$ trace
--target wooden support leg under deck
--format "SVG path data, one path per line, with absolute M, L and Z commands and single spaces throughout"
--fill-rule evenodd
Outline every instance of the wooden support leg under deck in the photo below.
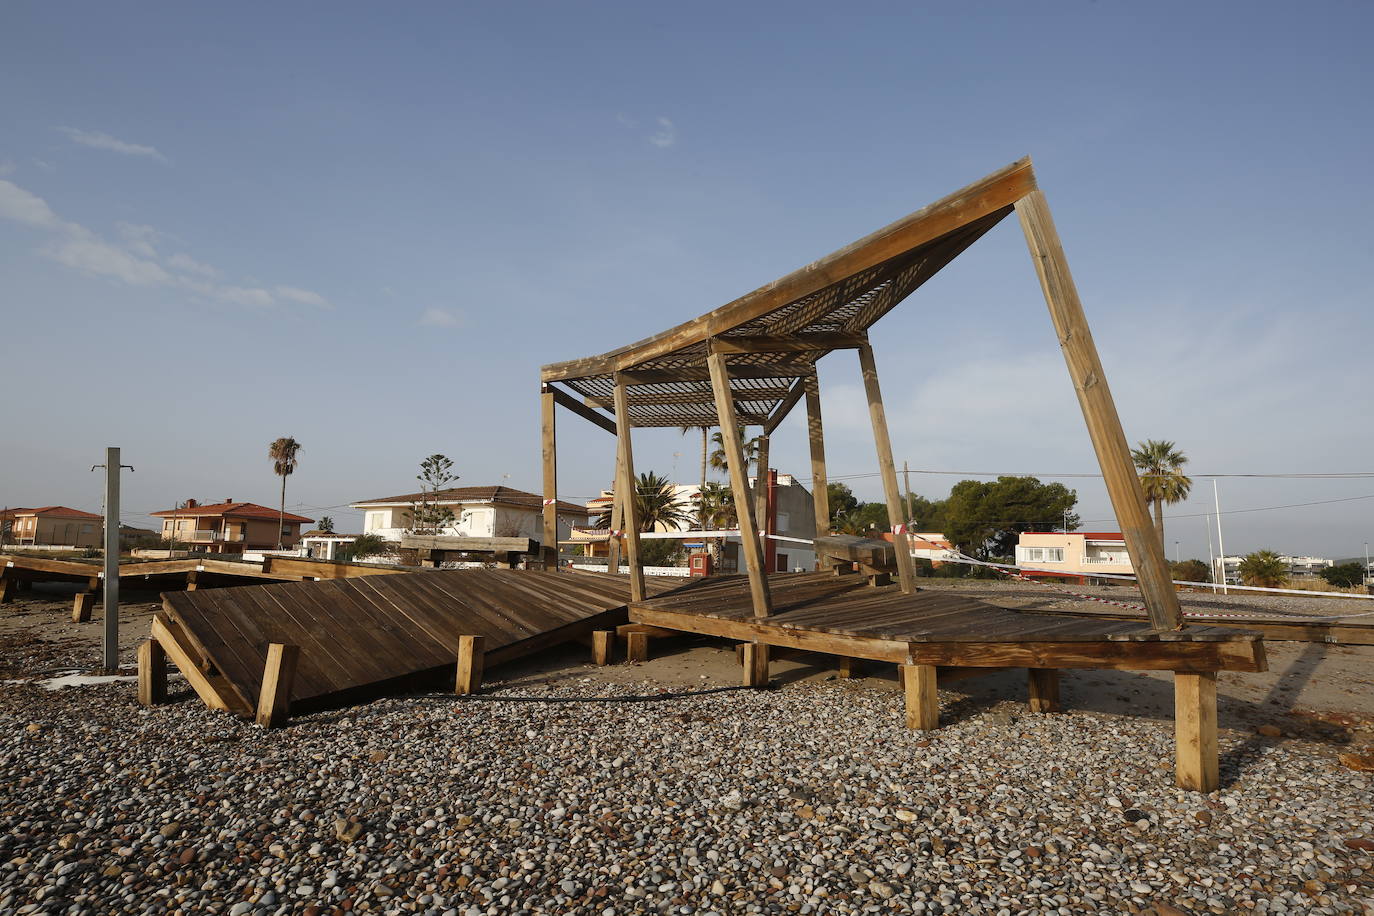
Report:
M 464 635 L 459 638 L 455 687 L 455 695 L 468 695 L 476 693 L 479 689 L 483 678 L 485 649 L 485 637 L 472 635 Z
M 939 725 L 939 706 L 937 688 L 937 667 L 932 665 L 913 664 L 901 666 L 906 705 L 906 723 L 908 728 L 920 730 L 935 730 Z
M 91 619 L 92 612 L 99 590 L 99 579 L 92 579 L 87 590 L 77 593 L 74 599 L 72 613 L 72 623 L 88 623 Z
M 1176 775 L 1178 787 L 1204 792 L 1213 792 L 1219 788 L 1219 758 L 1217 729 L 1216 672 L 1191 673 L 1175 672 Z
M 300 652 L 299 646 L 276 643 L 270 643 L 268 649 L 256 715 L 257 724 L 270 728 L 284 726 L 289 718 L 290 698 Z
M 167 696 L 167 685 L 166 654 L 157 640 L 151 638 L 139 644 L 137 652 L 138 682 L 138 702 L 144 706 L 152 706 L 165 703 Z
M 612 660 L 615 632 L 610 630 L 597 630 L 592 632 L 592 664 L 602 666 L 611 664 Z
M 0 604 L 7 603 L 11 601 L 15 592 L 17 591 L 17 580 L 6 575 L 4 571 L 0 571 Z
M 762 643 L 751 642 L 743 644 L 743 671 L 742 684 L 746 687 L 767 687 L 770 678 L 769 663 L 769 645 Z
M 860 662 L 858 659 L 847 656 L 840 656 L 838 660 L 838 668 L 837 677 L 844 679 L 856 678 Z
M 649 634 L 645 632 L 631 632 L 626 635 L 626 661 L 642 663 L 649 661 Z
M 1028 670 L 1029 692 L 1029 707 L 1031 712 L 1042 713 L 1051 713 L 1060 711 L 1060 686 L 1058 669 L 1032 668 Z

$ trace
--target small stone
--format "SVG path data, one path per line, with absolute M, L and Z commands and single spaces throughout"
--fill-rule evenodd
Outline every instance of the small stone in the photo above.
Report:
M 242 901 L 233 905 L 229 911 L 229 916 L 244 916 L 251 911 L 252 907 L 251 903 L 247 901 Z
M 918 815 L 914 812 L 904 809 L 897 809 L 895 815 L 898 820 L 908 823 L 914 822 L 918 819 Z
M 1022 852 L 1029 858 L 1038 858 L 1042 856 L 1042 850 L 1035 846 L 1028 846 Z
M 389 886 L 383 883 L 379 883 L 373 887 L 373 894 L 380 898 L 388 898 L 395 895 L 395 890 Z
M 160 835 L 165 839 L 171 839 L 178 835 L 181 829 L 181 824 L 178 822 L 173 822 L 163 826 L 159 831 Z
M 194 847 L 188 846 L 182 850 L 177 859 L 180 864 L 185 865 L 191 863 L 196 858 L 196 851 Z
M 1374 851 L 1374 840 L 1363 837 L 1353 837 L 1345 840 L 1344 844 L 1347 848 L 1365 851 Z
M 378 750 L 379 751 L 374 751 L 369 754 L 369 761 L 373 763 L 379 763 L 385 761 L 388 756 L 386 752 Z
M 106 877 L 117 877 L 123 873 L 123 868 L 118 865 L 110 865 L 101 872 Z
M 1272 737 L 1276 738 L 1282 735 L 1281 729 L 1271 724 L 1265 724 L 1256 728 L 1257 734 L 1267 737 Z

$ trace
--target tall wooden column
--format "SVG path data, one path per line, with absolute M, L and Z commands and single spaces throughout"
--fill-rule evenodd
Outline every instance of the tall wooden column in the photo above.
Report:
M 745 461 L 738 434 L 739 428 L 724 355 L 713 352 L 707 356 L 717 414 L 720 425 L 741 535 L 742 548 L 745 556 L 755 617 L 761 618 L 771 615 L 771 599 L 758 527 L 751 503 Z
M 816 537 L 824 537 L 830 534 L 829 517 L 828 487 L 818 378 L 814 375 L 804 379 L 812 478 L 812 486 Z
M 1162 545 L 1149 516 L 1143 494 L 1121 423 L 1045 197 L 1038 188 L 1019 200 L 1015 205 L 1085 420 L 1120 528 L 1153 625 L 1160 629 L 1180 629 L 1183 625 L 1180 608 Z
M 874 437 L 893 539 L 902 593 L 911 594 L 915 591 L 914 565 L 906 532 L 906 514 L 903 508 L 876 367 L 871 345 L 865 342 L 857 349 L 868 402 Z
M 754 494 L 754 516 L 759 530 L 766 532 L 761 538 L 765 571 L 771 573 L 776 571 L 776 543 L 766 537 L 771 533 L 769 501 L 771 474 L 769 470 L 769 435 L 766 431 L 759 436 L 757 455 Z
M 644 577 L 639 554 L 639 529 L 631 437 L 631 423 L 628 413 L 627 387 L 618 373 L 615 380 L 614 399 L 617 424 L 617 435 L 620 445 L 619 477 L 617 481 L 617 501 L 621 506 L 625 535 L 625 542 L 630 581 L 630 601 L 635 602 L 643 601 L 645 597 Z
M 558 544 L 556 430 L 556 404 L 554 395 L 547 384 L 541 389 L 541 433 L 543 476 L 543 557 L 545 570 L 557 570 L 559 550 Z
M 614 532 L 621 530 L 623 519 L 621 504 L 622 491 L 620 481 L 622 458 L 619 439 L 617 436 L 616 458 L 612 484 L 612 504 L 608 531 L 610 532 L 607 543 L 608 572 L 618 574 L 621 556 L 621 540 Z

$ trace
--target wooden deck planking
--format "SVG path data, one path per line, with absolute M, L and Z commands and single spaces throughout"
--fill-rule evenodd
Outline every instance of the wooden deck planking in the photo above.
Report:
M 217 672 L 245 702 L 234 706 L 256 707 L 270 643 L 300 646 L 300 658 L 291 695 L 292 704 L 323 700 L 335 694 L 454 666 L 461 636 L 484 636 L 488 663 L 496 663 L 570 639 L 623 618 L 628 589 L 624 577 L 513 570 L 465 569 L 418 572 L 414 574 L 333 579 L 164 594 L 164 614 L 184 636 L 197 670 Z M 658 594 L 683 585 L 682 581 L 649 580 L 649 594 Z
M 888 659 L 901 648 L 920 664 L 1052 667 L 1115 667 L 1191 670 L 1255 670 L 1264 663 L 1256 634 L 1216 627 L 1191 626 L 1181 631 L 1159 631 L 1144 619 L 1138 621 L 1068 616 L 1027 615 L 990 604 L 976 597 L 943 591 L 903 595 L 898 586 L 868 587 L 862 579 L 814 574 L 791 574 L 773 584 L 774 615 L 756 620 L 741 577 L 723 579 L 698 593 L 687 590 L 630 605 L 633 621 L 734 638 L 759 638 L 783 646 L 828 645 L 837 650 L 852 641 L 860 658 L 865 647 L 874 654 L 865 657 Z

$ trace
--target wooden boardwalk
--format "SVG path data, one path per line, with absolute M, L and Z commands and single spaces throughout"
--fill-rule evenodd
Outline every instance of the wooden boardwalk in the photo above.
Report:
M 629 620 L 642 625 L 733 639 L 743 643 L 743 683 L 751 687 L 768 683 L 769 646 L 829 654 L 840 657 L 842 673 L 853 658 L 897 663 L 902 673 L 908 727 L 931 730 L 939 725 L 937 682 L 941 669 L 968 673 L 978 669 L 1027 668 L 1031 710 L 1048 713 L 1059 708 L 1058 671 L 1067 667 L 1173 671 L 1175 675 L 1178 785 L 1210 792 L 1219 786 L 1217 738 L 1216 671 L 1264 671 L 1267 666 L 1261 634 L 1232 628 L 1192 626 L 1179 630 L 1157 630 L 1146 620 L 1110 620 L 1081 616 L 1030 615 L 988 604 L 976 597 L 943 590 L 904 594 L 899 585 L 870 586 L 865 577 L 802 573 L 768 576 L 773 613 L 757 617 L 746 576 L 696 581 L 669 594 L 630 603 Z
M 625 619 L 625 578 L 595 573 L 565 573 L 488 569 L 459 569 L 186 592 L 168 592 L 153 624 L 152 638 L 177 666 L 208 705 L 248 716 L 257 707 L 270 643 L 297 646 L 300 652 L 289 700 L 294 707 L 322 706 L 399 687 L 418 676 L 455 669 L 461 636 L 478 636 L 485 641 L 485 664 L 492 665 L 613 627 Z M 655 580 L 651 588 L 657 594 L 680 583 Z

